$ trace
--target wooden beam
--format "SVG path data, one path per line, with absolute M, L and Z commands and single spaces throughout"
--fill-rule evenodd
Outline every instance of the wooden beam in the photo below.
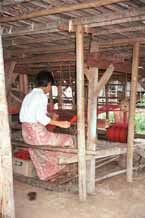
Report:
M 121 170 L 107 174 L 107 175 L 100 177 L 96 179 L 96 182 L 102 181 L 102 180 L 110 178 L 114 176 L 118 176 L 118 175 L 126 173 L 126 169 L 123 169 Z M 145 164 L 142 164 L 136 167 L 133 167 L 133 171 L 134 170 L 138 171 L 136 170 L 141 169 L 145 167 Z
M 81 26 L 77 26 L 76 37 L 76 59 L 77 79 L 77 119 L 77 126 L 78 148 L 79 152 L 78 155 L 79 165 L 78 163 L 79 171 L 79 196 L 82 201 L 86 200 L 86 169 L 85 150 L 85 124 L 84 105 L 84 71 L 83 73 L 84 67 L 84 60 L 83 41 L 83 27 Z
M 114 68 L 113 64 L 110 64 L 106 71 L 105 71 L 103 75 L 97 84 L 95 96 L 97 97 L 98 96 L 100 91 L 104 88 L 106 84 L 109 80 L 113 73 L 114 69 Z
M 109 88 L 108 84 L 106 84 L 105 89 L 105 104 L 107 108 L 109 97 L 108 99 L 109 93 Z M 109 113 L 107 109 L 106 114 L 106 119 L 109 119 Z
M 88 17 L 88 16 L 81 18 L 76 18 L 72 20 L 72 25 L 76 25 L 79 24 L 84 25 L 88 25 L 90 27 L 98 27 L 111 25 L 124 23 L 131 22 L 140 21 L 145 19 L 145 8 L 141 8 L 143 9 L 134 9 L 121 12 L 109 13 L 103 14 L 103 17 L 102 14 L 97 16 L 92 16 Z
M 145 20 L 145 8 L 141 8 L 143 9 L 133 9 L 122 12 L 110 12 L 103 15 L 98 15 L 87 17 L 72 19 L 72 26 L 74 29 L 74 26 L 78 24 L 87 25 L 88 33 L 90 28 L 91 29 L 90 31 L 96 36 L 100 35 L 118 33 L 122 33 L 130 31 L 144 31 L 144 27 L 142 26 L 138 26 L 126 28 L 117 28 L 109 30 L 98 31 L 92 28 L 92 29 L 89 27 L 98 27 L 111 25 L 125 23 Z M 44 24 L 42 25 L 34 23 L 33 24 L 20 29 L 19 27 L 12 26 L 12 25 L 8 28 L 3 27 L 3 31 L 2 35 L 5 37 L 15 36 L 35 34 L 51 32 L 60 32 L 61 26 L 64 29 L 68 31 L 69 29 L 69 24 L 68 20 L 64 19 L 59 19 L 59 21 L 51 23 L 52 24 Z
M 27 94 L 28 92 L 28 75 L 27 74 L 23 74 L 23 84 L 24 94 Z
M 23 79 L 23 74 L 19 74 L 19 90 L 24 93 L 24 79 L 23 81 L 24 77 Z
M 24 53 L 25 57 L 26 55 L 28 56 L 34 54 L 52 54 L 70 52 L 75 52 L 75 46 L 73 45 L 68 46 L 65 48 L 64 49 L 64 45 L 58 46 L 60 45 L 55 45 L 51 46 L 49 45 L 44 48 L 29 48 L 23 49 L 23 53 L 22 55 L 22 49 L 20 48 L 14 48 L 16 49 L 12 51 L 10 50 L 4 46 L 5 49 L 4 53 L 6 52 L 9 56 L 13 55 L 14 56 L 19 56 L 17 57 L 22 58 L 22 56 Z
M 48 63 L 53 62 L 62 62 L 75 61 L 75 55 L 67 54 L 58 54 L 58 56 L 54 55 L 43 55 L 42 57 L 42 55 L 35 57 L 29 58 L 31 57 L 27 58 L 13 59 L 13 58 L 11 59 L 6 60 L 8 61 L 13 61 L 17 60 L 17 64 L 19 65 L 23 64 L 40 63 L 44 63 L 44 62 Z
M 62 109 L 63 107 L 63 97 L 62 88 L 61 79 L 58 85 L 58 109 Z
M 108 40 L 106 43 L 106 39 L 104 42 L 104 40 L 97 42 L 99 46 L 99 48 L 104 48 L 123 46 L 133 45 L 137 42 L 140 42 L 141 44 L 145 44 L 145 38 L 143 37 L 130 37 L 129 39 L 129 37 L 125 39 L 120 39 L 110 40 L 112 41 Z
M 12 154 L 11 145 L 10 132 L 8 118 L 8 108 L 6 98 L 5 80 L 4 65 L 3 56 L 2 39 L 0 35 L 0 188 L 0 203 L 1 209 L 0 207 L 0 212 L 2 212 L 2 217 L 16 218 L 15 217 L 14 203 L 13 188 L 13 179 L 12 160 Z
M 11 39 L 7 40 L 4 41 L 5 44 L 4 47 L 8 47 L 9 48 L 11 46 L 15 46 L 15 47 L 23 45 L 31 45 L 41 43 L 51 43 L 55 44 L 55 43 L 57 44 L 58 42 L 61 43 L 61 41 L 70 40 L 70 42 L 72 38 L 73 40 L 73 35 L 72 37 L 68 36 L 62 36 L 59 34 L 56 35 L 56 33 L 54 37 L 50 36 L 52 37 L 46 36 L 48 37 L 37 38 L 29 39 L 25 40 L 22 36 L 22 38 L 19 37 L 18 39 L 12 40 Z
M 89 57 L 87 57 L 86 62 L 86 64 L 90 67 L 98 67 L 100 69 L 107 69 L 110 64 L 110 60 L 108 59 L 99 59 L 99 60 L 95 58 Z M 120 72 L 125 72 L 130 73 L 131 71 L 131 64 L 127 61 L 126 61 L 122 63 L 114 63 L 114 61 L 111 61 L 111 62 L 113 65 L 115 69 L 115 71 Z
M 98 78 L 98 68 L 90 68 L 89 71 L 89 78 L 90 78 L 88 82 L 88 116 L 87 120 L 88 120 L 87 139 L 87 149 L 90 150 L 95 151 L 96 149 L 97 133 L 96 135 L 97 128 L 97 124 L 96 126 L 97 120 L 97 112 L 96 114 L 97 106 L 97 98 L 96 93 Z M 95 191 L 95 160 L 92 160 L 87 162 L 87 192 L 90 193 L 94 193 Z
M 59 19 L 59 21 L 50 23 L 48 24 L 49 23 L 44 23 L 40 25 L 41 24 L 35 23 L 34 22 L 30 25 L 28 25 L 24 27 L 22 25 L 21 29 L 19 26 L 10 25 L 9 27 L 5 26 L 3 27 L 2 36 L 6 38 L 9 37 L 19 36 L 28 35 L 44 33 L 44 34 L 47 33 L 53 33 L 60 32 L 59 28 L 58 28 L 60 24 L 61 23 L 65 24 L 69 22 L 68 21 L 64 19 Z
M 107 29 L 100 31 L 96 31 L 96 34 L 94 31 L 93 36 L 109 35 L 114 34 L 121 34 L 131 32 L 141 32 L 143 31 L 144 33 L 145 29 L 145 26 L 142 24 L 141 26 L 137 26 L 127 27 L 119 28 L 121 27 L 115 28 Z
M 10 66 L 8 72 L 6 72 L 6 76 L 7 78 L 6 83 L 6 87 L 7 97 L 10 91 L 13 80 L 12 81 L 13 75 L 13 73 L 15 68 L 16 62 L 14 61 L 13 60 L 10 64 Z
M 92 155 L 90 152 L 90 155 L 88 150 L 87 152 L 88 154 L 86 156 L 86 160 L 90 160 L 103 158 L 107 157 L 116 156 L 118 155 L 127 153 L 127 148 L 125 147 L 117 147 L 113 146 L 115 147 L 103 149 L 99 149 L 95 151 L 92 151 Z M 74 156 L 70 158 L 62 156 L 59 158 L 58 163 L 61 164 L 67 164 L 74 163 L 78 162 L 78 157 L 79 156 L 75 155 Z
M 41 55 L 36 57 L 22 58 L 13 58 L 6 60 L 9 61 L 17 61 L 17 67 L 18 69 L 20 65 L 28 64 L 37 63 L 54 63 L 65 62 L 63 63 L 71 62 L 75 63 L 75 55 L 71 54 L 68 53 L 68 54 L 47 55 Z M 90 67 L 97 67 L 101 69 L 107 69 L 107 68 L 110 64 L 110 62 L 113 63 L 114 66 L 116 71 L 121 72 L 131 72 L 131 65 L 130 63 L 126 61 L 122 63 L 116 63 L 115 59 L 114 58 L 114 62 L 112 58 L 111 59 L 107 58 L 97 58 L 90 55 L 91 56 L 87 56 L 85 59 L 86 64 Z M 18 73 L 18 70 L 17 71 Z
M 0 4 L 0 6 L 10 6 L 19 4 L 24 3 L 26 3 L 31 1 L 33 0 L 4 0 L 6 1 L 2 1 Z
M 24 20 L 33 18 L 38 17 L 51 15 L 56 14 L 69 12 L 79 10 L 90 8 L 94 8 L 103 6 L 115 3 L 126 1 L 127 0 L 95 0 L 87 3 L 73 4 L 69 4 L 64 6 L 52 8 L 51 9 L 47 9 L 36 11 L 34 11 L 28 14 L 24 14 L 20 16 L 10 17 L 6 17 L 0 18 L 0 23 L 13 22 L 21 20 Z
M 75 29 L 75 26 L 78 24 L 84 25 L 88 28 L 86 28 L 86 32 L 91 33 L 95 36 L 96 35 L 97 36 L 109 34 L 118 33 L 120 34 L 125 32 L 134 31 L 144 31 L 145 26 L 144 28 L 143 23 L 142 26 L 133 27 L 125 28 L 112 28 L 109 30 L 107 30 L 97 31 L 97 29 L 91 27 L 100 27 L 117 24 L 121 24 L 123 23 L 140 21 L 145 20 L 145 8 L 139 9 L 134 9 L 133 7 L 133 9 L 125 11 L 126 12 L 110 12 L 102 15 L 88 16 L 81 18 L 76 18 L 71 20 L 71 29 L 72 33 Z M 69 30 L 69 24 L 66 24 L 68 25 L 62 23 L 59 27 L 59 29 L 67 31 Z
M 128 135 L 128 143 L 127 160 L 127 180 L 128 182 L 132 182 L 133 178 L 133 149 L 134 141 L 133 143 L 134 137 L 135 120 L 135 116 L 136 100 L 136 94 L 137 88 L 138 74 L 139 58 L 139 54 L 140 44 L 138 43 L 136 43 L 133 48 L 133 52 L 132 69 L 131 87 L 130 100 L 129 118 Z
M 54 111 L 54 107 L 53 98 L 52 87 L 49 93 L 49 111 L 52 112 Z

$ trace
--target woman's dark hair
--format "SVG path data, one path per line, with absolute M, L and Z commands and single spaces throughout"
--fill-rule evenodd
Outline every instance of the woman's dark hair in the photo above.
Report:
M 52 73 L 50 71 L 44 70 L 45 71 L 41 71 L 37 74 L 36 79 L 36 86 L 39 87 L 45 87 L 49 84 L 47 83 L 51 83 L 52 86 L 54 83 L 54 79 Z

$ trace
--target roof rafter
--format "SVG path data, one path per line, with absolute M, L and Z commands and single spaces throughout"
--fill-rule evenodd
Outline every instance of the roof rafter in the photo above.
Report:
M 34 0 L 5 0 L 1 2 L 0 5 L 1 6 L 9 6 L 18 4 L 25 3 L 32 1 Z
M 103 6 L 115 3 L 127 1 L 125 0 L 95 0 L 87 3 L 73 4 L 68 4 L 64 6 L 52 8 L 50 9 L 46 9 L 39 11 L 34 11 L 28 14 L 24 14 L 20 16 L 8 17 L 6 17 L 0 18 L 0 23 L 13 22 L 21 20 L 25 20 L 37 17 L 52 15 L 53 14 L 64 13 L 78 10 L 90 8 L 94 8 Z
M 145 20 L 145 8 L 141 8 L 143 9 L 134 9 L 123 12 L 115 12 L 109 13 L 102 15 L 93 16 L 84 18 L 73 19 L 72 22 L 73 26 L 77 25 L 75 24 L 80 24 L 87 25 L 91 27 L 102 27 L 108 25 L 120 24 L 130 22 L 140 21 Z M 34 34 L 50 32 L 58 32 L 64 30 L 68 31 L 69 27 L 69 21 L 65 19 L 60 19 L 59 21 L 49 24 L 42 24 L 44 25 L 36 24 L 34 23 L 33 25 L 19 29 L 15 27 L 5 28 L 3 30 L 3 36 L 7 37 L 12 36 L 24 35 L 27 34 L 27 35 Z M 110 31 L 106 30 L 106 33 L 119 33 L 128 31 L 134 31 L 134 27 L 129 27 L 131 28 L 122 28 L 118 29 L 116 28 Z M 144 26 L 140 27 L 139 26 L 135 28 L 137 32 L 138 31 L 144 30 Z M 96 35 L 98 35 L 105 34 L 105 30 L 100 32 L 98 32 L 98 34 L 96 30 Z
M 107 13 L 102 16 L 102 15 L 79 18 L 76 18 L 72 20 L 72 24 L 75 25 L 79 24 L 78 23 L 83 25 L 87 25 L 91 27 L 99 27 L 108 25 L 112 25 L 117 24 L 131 22 L 136 21 L 140 21 L 145 19 L 145 7 L 141 9 L 133 9 L 121 12 Z

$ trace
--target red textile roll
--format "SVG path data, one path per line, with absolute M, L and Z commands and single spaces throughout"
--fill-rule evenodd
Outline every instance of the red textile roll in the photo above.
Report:
M 117 142 L 119 141 L 120 133 L 120 127 L 116 126 L 115 126 L 113 134 L 114 136 L 114 141 Z
M 111 141 L 125 143 L 127 142 L 127 137 L 128 129 L 126 125 L 115 124 L 108 128 L 107 133 L 107 137 L 109 141 Z
M 114 134 L 115 126 L 113 125 L 111 126 L 107 129 L 107 136 L 109 141 L 114 141 Z
M 119 141 L 123 143 L 126 143 L 127 141 L 127 137 L 128 129 L 123 127 L 121 127 L 120 130 L 120 134 Z

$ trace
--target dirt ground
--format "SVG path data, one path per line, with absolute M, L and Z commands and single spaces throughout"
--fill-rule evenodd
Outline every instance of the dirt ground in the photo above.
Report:
M 145 172 L 143 172 L 138 175 L 134 176 L 134 182 L 130 184 L 126 182 L 126 178 L 125 175 L 114 177 L 106 180 L 102 182 L 96 184 L 96 193 L 92 196 L 88 196 L 86 202 L 80 202 L 77 193 L 71 193 L 65 192 L 57 193 L 52 191 L 48 191 L 41 189 L 29 186 L 25 184 L 15 181 L 15 194 L 16 214 L 16 218 L 61 218 L 59 217 L 66 218 L 104 218 L 145 218 Z M 27 194 L 34 191 L 38 194 L 36 200 L 32 201 L 29 200 Z

